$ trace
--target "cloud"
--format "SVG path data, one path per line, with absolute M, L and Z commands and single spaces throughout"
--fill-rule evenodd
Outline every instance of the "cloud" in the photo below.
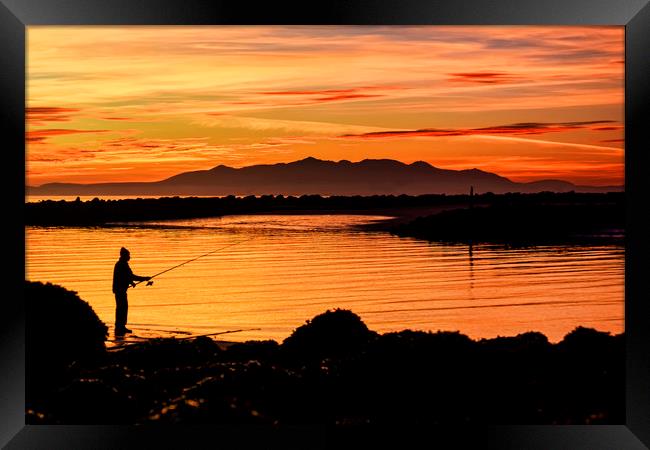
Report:
M 72 145 L 67 145 L 65 149 L 60 149 L 54 154 L 46 148 L 36 149 L 27 153 L 30 170 L 37 169 L 47 163 L 56 161 L 62 163 L 58 167 L 71 167 L 84 162 L 92 161 L 93 168 L 104 170 L 108 167 L 117 164 L 142 164 L 149 163 L 153 160 L 156 164 L 179 163 L 193 163 L 211 161 L 216 157 L 231 153 L 230 149 L 209 145 L 206 138 L 160 139 L 146 139 L 126 137 L 109 139 L 100 143 L 99 147 L 91 149 Z
M 619 153 L 621 149 L 616 147 L 601 146 L 597 145 L 571 142 L 560 142 L 514 136 L 482 134 L 477 134 L 473 137 L 480 139 L 496 140 L 503 141 L 520 142 L 537 145 L 554 147 L 558 146 L 575 148 L 587 150 L 594 150 L 598 152 L 596 154 L 602 155 L 604 150 L 605 153 L 610 155 Z M 587 154 L 582 151 L 583 156 Z
M 297 105 L 304 105 L 314 103 L 332 102 L 357 99 L 367 99 L 387 96 L 385 94 L 373 93 L 364 93 L 367 91 L 392 91 L 406 89 L 404 87 L 392 85 L 385 86 L 365 86 L 342 89 L 306 89 L 292 90 L 270 91 L 265 91 L 257 93 L 266 96 L 297 97 L 301 99 Z
M 186 164 L 201 164 L 198 168 L 212 163 L 216 160 L 225 160 L 238 161 L 242 159 L 242 154 L 274 153 L 278 154 L 284 152 L 289 146 L 303 141 L 290 139 L 227 145 L 212 145 L 207 137 L 166 139 L 126 137 L 120 137 L 103 141 L 97 148 L 89 149 L 77 146 L 67 146 L 53 154 L 45 149 L 28 152 L 28 162 L 31 167 L 39 167 L 43 164 L 49 162 L 74 163 L 91 160 L 94 165 L 104 167 L 116 164 L 143 164 L 155 160 L 157 164 L 165 164 L 178 162 Z M 188 166 L 188 169 L 196 169 L 196 166 Z
M 180 150 L 205 147 L 208 138 L 182 138 L 174 139 L 148 138 L 122 137 L 103 141 L 100 148 L 125 148 L 130 150 L 147 149 Z
M 478 128 L 469 131 L 476 131 L 479 133 L 469 133 L 472 134 L 539 134 L 551 132 L 559 132 L 585 128 L 589 125 L 592 125 L 615 122 L 611 120 L 599 120 L 597 121 L 563 122 L 559 123 L 542 123 L 538 122 L 520 123 L 491 127 Z
M 31 125 L 40 125 L 49 122 L 62 122 L 71 120 L 72 115 L 80 111 L 78 108 L 54 107 L 26 107 L 26 116 L 27 122 Z
M 307 144 L 311 145 L 317 142 L 312 140 L 307 140 L 301 137 L 285 137 L 283 138 L 275 138 L 267 139 L 265 143 L 272 144 L 282 144 L 286 145 L 303 144 Z
M 94 133 L 102 133 L 111 132 L 111 130 L 91 130 L 69 129 L 44 129 L 40 130 L 27 131 L 26 135 L 26 142 L 43 142 L 48 138 L 52 136 L 56 136 L 73 134 Z
M 531 59 L 542 60 L 547 62 L 568 63 L 582 63 L 590 61 L 600 62 L 603 61 L 607 61 L 616 56 L 618 52 L 607 49 L 579 48 L 570 48 L 568 49 L 555 49 L 551 51 L 546 51 L 535 53 L 528 55 Z
M 260 105 L 260 103 L 255 101 L 231 101 L 229 102 L 224 102 L 225 104 L 230 105 Z M 210 112 L 209 115 L 223 115 L 226 113 L 220 112 Z
M 342 94 L 338 95 L 334 95 L 325 97 L 322 97 L 315 99 L 319 102 L 327 102 L 343 100 L 368 98 L 383 97 L 382 95 L 378 94 Z
M 339 94 L 343 94 L 356 92 L 359 90 L 355 88 L 349 89 L 338 89 L 316 90 L 300 90 L 278 91 L 260 92 L 260 94 L 267 95 L 287 95 L 291 96 L 302 95 L 316 95 Z
M 337 136 L 343 133 L 357 133 L 361 134 L 383 130 L 381 128 L 375 127 L 324 122 L 270 119 L 240 116 L 222 115 L 217 116 L 199 117 L 192 122 L 205 127 L 213 127 L 235 129 L 245 129 L 257 131 L 266 131 L 297 132 L 306 135 L 324 135 Z
M 612 131 L 619 130 L 623 129 L 623 126 L 604 126 L 600 127 L 593 127 L 592 130 L 597 131 Z
M 511 83 L 511 82 L 523 79 L 519 76 L 503 72 L 463 72 L 461 73 L 450 73 L 451 78 L 448 80 L 455 82 L 477 83 L 486 84 L 498 84 Z
M 410 137 L 426 136 L 431 137 L 458 136 L 478 135 L 523 134 L 542 134 L 546 133 L 567 131 L 586 128 L 590 125 L 595 125 L 615 122 L 611 120 L 598 120 L 596 121 L 566 122 L 554 123 L 530 122 L 478 128 L 438 129 L 431 128 L 414 130 L 381 131 L 358 134 L 347 134 L 339 137 L 368 139 L 381 138 Z
M 539 48 L 542 44 L 539 39 L 534 39 L 521 37 L 519 38 L 487 38 L 482 43 L 485 48 L 491 50 L 509 50 L 513 49 L 518 50 L 533 48 Z

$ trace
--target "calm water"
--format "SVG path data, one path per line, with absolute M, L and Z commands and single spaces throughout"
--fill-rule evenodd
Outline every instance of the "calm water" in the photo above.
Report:
M 150 275 L 215 249 L 231 246 L 160 276 L 152 286 L 141 285 L 129 291 L 129 325 L 139 334 L 164 334 L 169 330 L 184 330 L 200 334 L 246 328 L 258 328 L 262 330 L 226 335 L 228 340 L 267 339 L 284 340 L 298 325 L 329 308 L 346 308 L 358 313 L 370 328 L 379 332 L 402 330 L 458 330 L 474 338 L 516 334 L 532 330 L 544 332 L 552 341 L 557 341 L 579 324 L 619 334 L 624 328 L 624 248 L 613 246 L 585 247 L 554 246 L 509 250 L 486 246 L 443 245 L 381 233 L 357 232 L 352 226 L 382 217 L 343 215 L 256 215 L 160 222 L 158 227 L 74 228 L 27 228 L 26 249 L 27 279 L 53 282 L 75 291 L 92 306 L 101 319 L 112 327 L 114 316 L 114 300 L 111 290 L 112 271 L 121 245 L 131 249 L 130 265 L 137 275 Z

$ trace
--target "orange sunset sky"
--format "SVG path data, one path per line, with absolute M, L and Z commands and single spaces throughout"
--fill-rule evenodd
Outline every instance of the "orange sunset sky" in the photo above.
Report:
M 520 181 L 556 178 L 584 185 L 622 185 L 624 172 L 624 27 L 486 26 L 359 26 L 51 27 L 29 26 L 27 33 L 27 142 L 26 161 L 28 186 L 60 181 L 80 183 L 159 180 L 183 171 L 206 169 L 222 164 L 237 167 L 263 163 L 289 162 L 311 156 L 322 159 L 358 161 L 367 158 L 390 158 L 410 163 L 420 159 L 440 168 L 457 169 L 478 168 Z

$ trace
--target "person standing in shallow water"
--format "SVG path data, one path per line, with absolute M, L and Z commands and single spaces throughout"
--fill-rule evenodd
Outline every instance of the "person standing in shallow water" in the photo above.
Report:
M 114 267 L 112 291 L 115 295 L 116 305 L 115 330 L 115 335 L 122 335 L 126 333 L 131 333 L 132 331 L 126 327 L 128 312 L 128 306 L 127 291 L 130 286 L 135 287 L 134 281 L 146 281 L 152 278 L 135 275 L 132 271 L 128 263 L 130 259 L 130 253 L 124 246 L 120 250 L 120 257 Z

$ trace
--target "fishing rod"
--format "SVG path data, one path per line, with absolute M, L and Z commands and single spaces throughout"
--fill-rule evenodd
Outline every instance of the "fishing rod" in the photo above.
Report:
M 240 332 L 247 331 L 257 331 L 262 329 L 260 328 L 250 328 L 248 329 L 242 329 L 225 331 L 206 334 L 201 335 L 183 336 L 184 337 L 174 338 L 178 340 L 190 339 L 199 337 L 203 337 L 220 335 Z
M 234 243 L 232 243 L 227 245 L 199 256 L 183 262 L 179 264 L 167 269 L 152 276 L 147 280 L 146 286 L 151 286 L 153 283 L 152 279 L 158 276 L 189 263 L 199 259 L 230 247 L 235 246 L 248 241 L 253 240 L 256 236 Z M 145 281 L 138 281 L 133 284 L 134 289 L 136 286 Z

